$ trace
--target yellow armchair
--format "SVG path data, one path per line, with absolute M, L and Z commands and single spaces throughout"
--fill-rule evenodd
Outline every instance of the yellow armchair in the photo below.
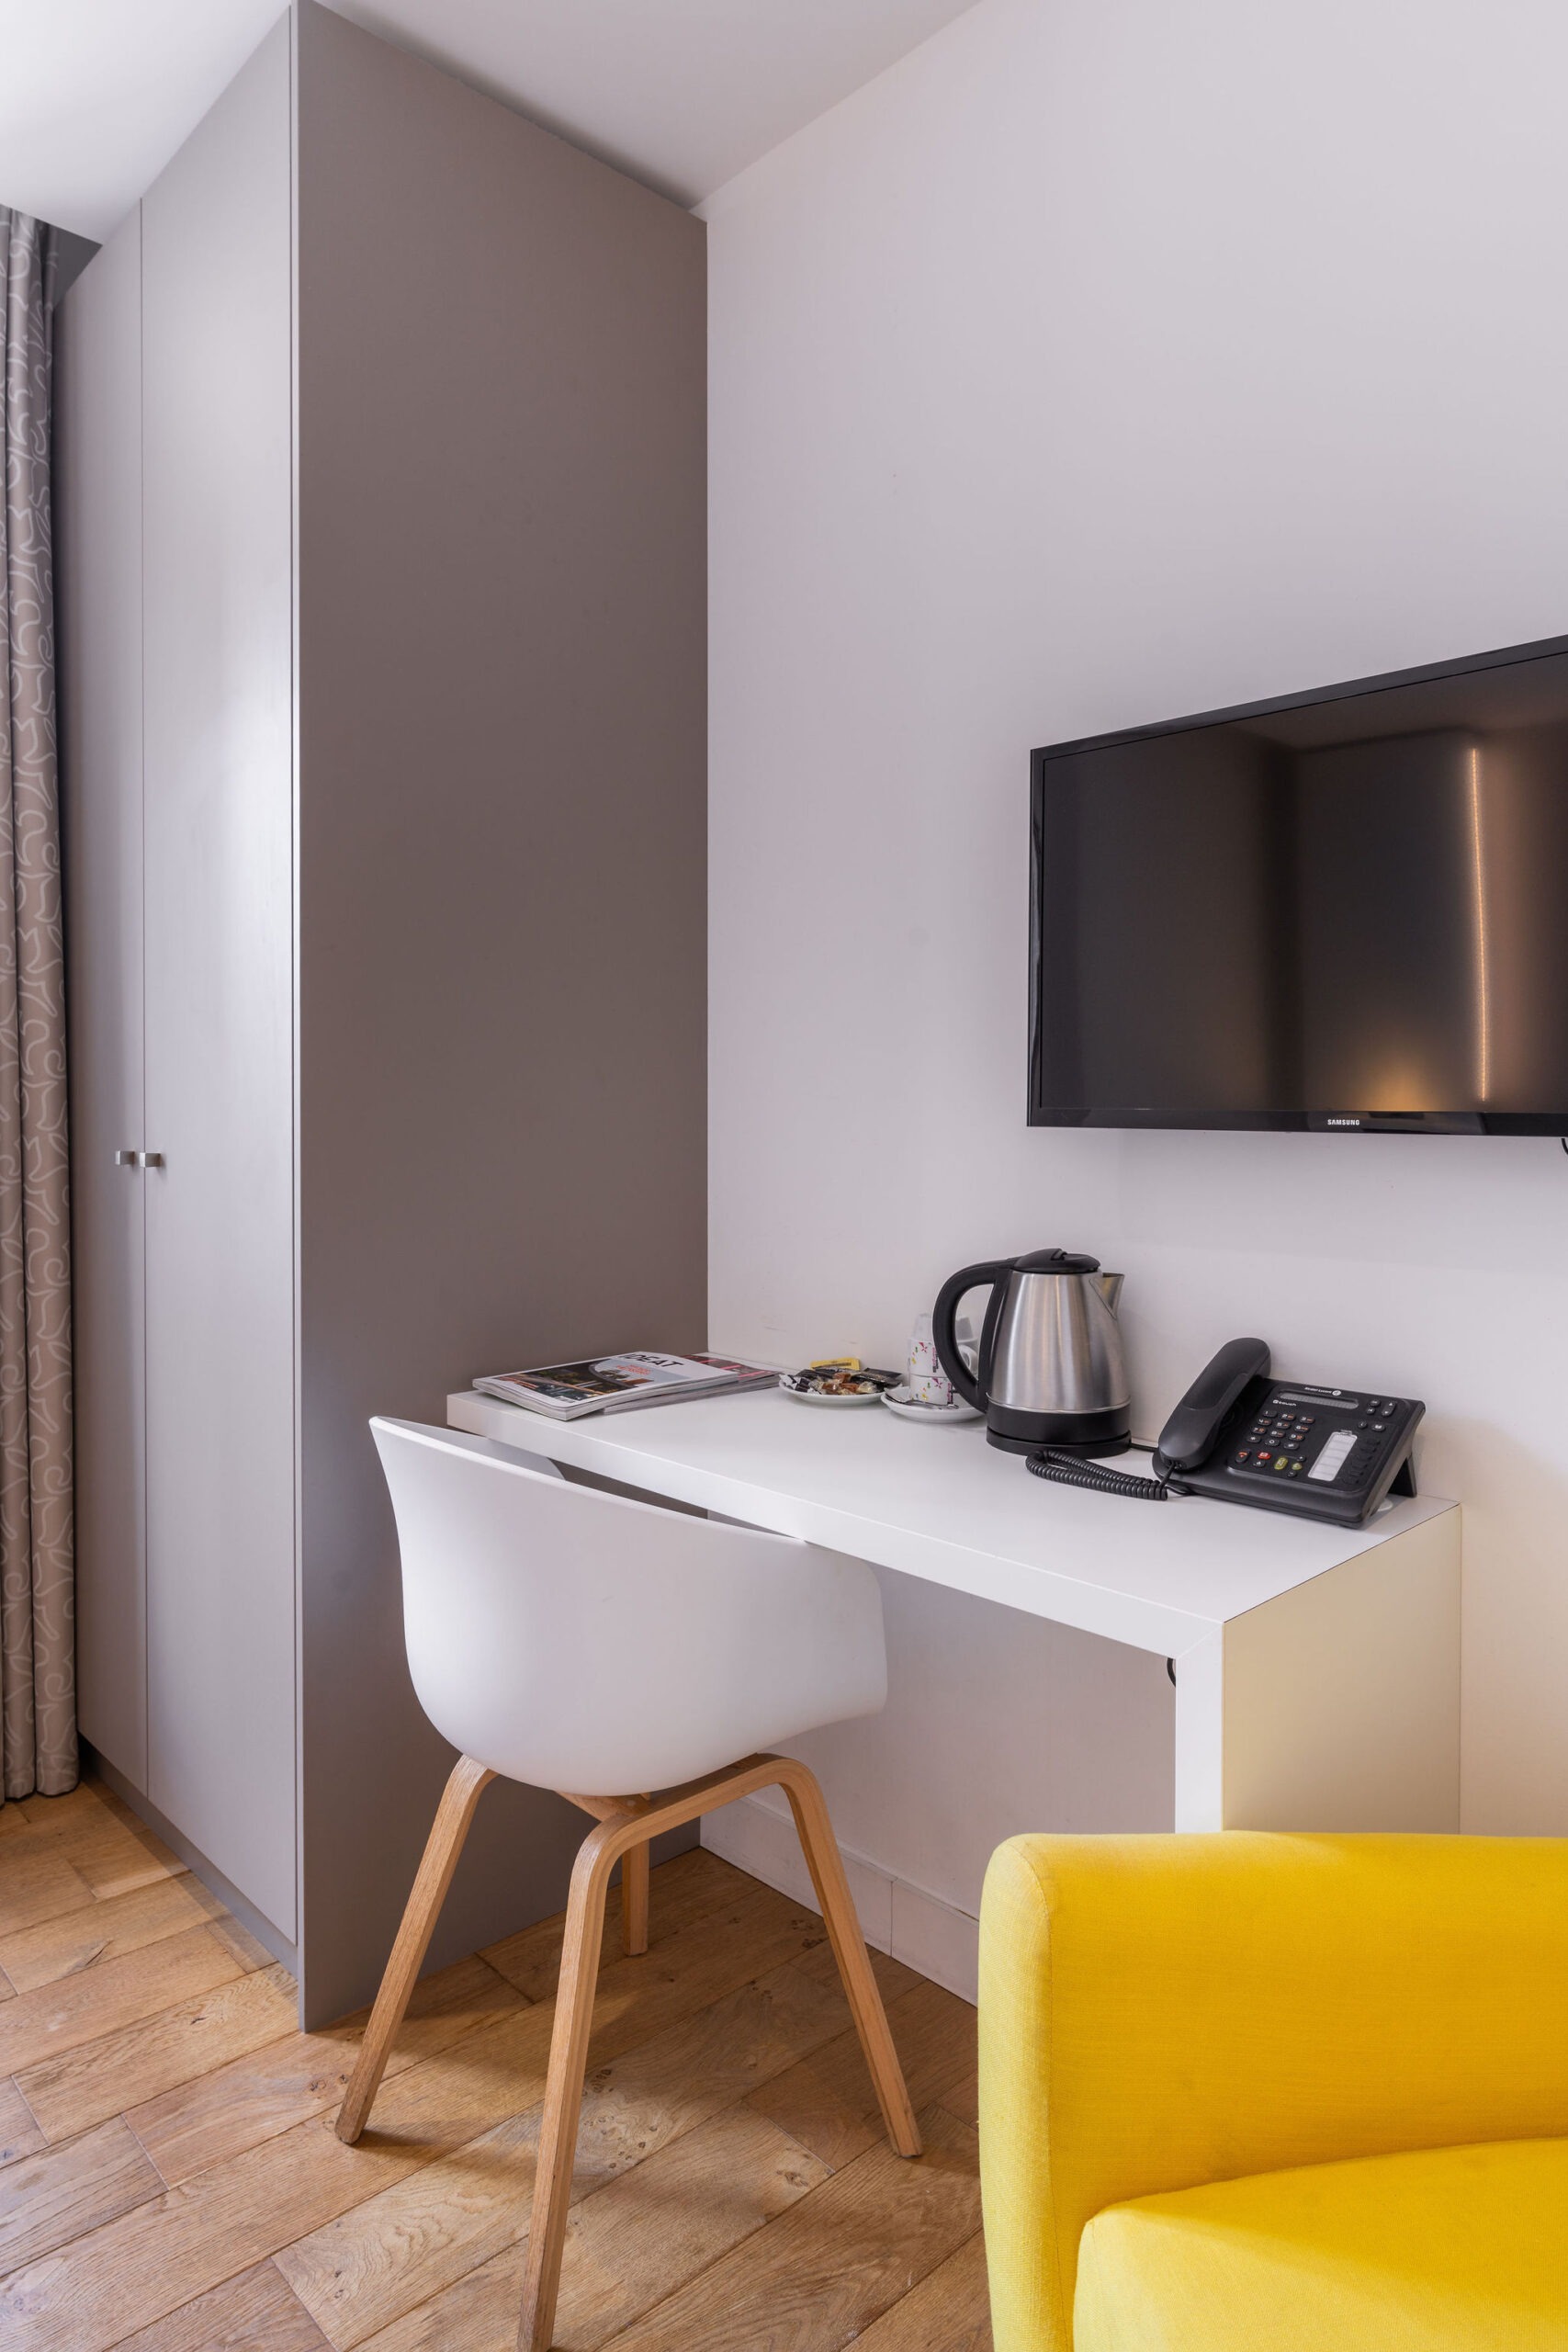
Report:
M 996 2352 L 1525 2352 L 1568 2350 L 1568 1840 L 1229 1833 L 1207 1837 L 1019 1837 L 992 1857 L 981 1911 L 980 2116 L 983 2196 Z

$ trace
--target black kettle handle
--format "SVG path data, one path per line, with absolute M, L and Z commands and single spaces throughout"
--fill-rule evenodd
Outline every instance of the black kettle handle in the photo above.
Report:
M 986 1391 L 964 1363 L 957 1344 L 955 1328 L 958 1306 L 968 1290 L 983 1286 L 994 1288 L 1012 1271 L 1013 1260 L 979 1262 L 958 1271 L 942 1285 L 933 1311 L 933 1340 L 939 1361 L 958 1395 L 974 1408 L 984 1413 L 987 1404 Z M 978 1367 L 983 1377 L 988 1369 L 983 1348 Z

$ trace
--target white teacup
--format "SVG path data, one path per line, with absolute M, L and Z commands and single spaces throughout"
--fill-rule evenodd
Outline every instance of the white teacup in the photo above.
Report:
M 936 1407 L 949 1408 L 955 1402 L 953 1387 L 939 1360 L 932 1334 L 932 1317 L 929 1312 L 917 1317 L 908 1349 L 907 1380 L 911 1401 Z

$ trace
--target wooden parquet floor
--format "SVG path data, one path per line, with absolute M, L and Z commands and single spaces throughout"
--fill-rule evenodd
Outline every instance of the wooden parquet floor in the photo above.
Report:
M 547 1921 L 425 1980 L 419 1989 L 363 2142 L 351 2150 L 331 2130 L 363 2019 L 305 2036 L 295 2030 L 294 1984 L 185 1868 L 99 1786 L 0 1807 L 0 2346 L 16 2352 L 513 2352 L 561 1922 Z M 989 2352 L 976 2149 L 974 2012 L 897 1963 L 874 1955 L 927 2146 L 913 2165 L 888 2152 L 818 1917 L 699 1849 L 653 1872 L 650 1951 L 626 1960 L 611 1897 L 556 2344 L 581 2352 Z

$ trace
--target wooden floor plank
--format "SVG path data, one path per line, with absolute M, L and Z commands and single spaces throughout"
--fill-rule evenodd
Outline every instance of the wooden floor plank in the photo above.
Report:
M 175 2086 L 127 2109 L 127 2119 L 170 2186 L 280 2133 L 313 2115 L 336 2112 L 354 2064 L 367 2011 L 355 2017 L 314 2033 L 285 2032 L 278 2039 L 262 2034 L 226 2062 L 205 2044 L 206 2067 L 191 2064 Z M 489 2018 L 525 2007 L 523 1997 L 476 1955 L 432 1975 L 416 1986 L 409 2015 L 389 2064 L 389 2078 L 455 2044 Z M 292 2024 L 292 1982 L 279 1970 L 280 1993 Z
M 25 1799 L 23 1807 L 34 1842 L 48 1845 L 64 1855 L 96 1896 L 106 1899 L 185 1871 L 186 1865 L 128 1808 L 98 1785 L 83 1782 L 66 1797 Z
M 22 2094 L 11 2078 L 2 2078 L 0 2082 L 0 2167 L 4 2167 L 46 2145 L 46 2136 Z
M 163 2185 L 134 2136 L 119 2118 L 74 2141 L 23 2158 L 0 2171 L 0 2273 L 33 2260 L 161 2193 Z
M 54 1797 L 37 1793 L 17 1802 L 13 1809 L 27 1826 L 58 1832 L 85 1824 L 99 1822 L 111 1808 L 99 1783 L 84 1777 L 71 1792 Z
M 527 2243 L 525 2235 L 367 2341 L 361 2352 L 515 2352 Z M 566 2342 L 558 2324 L 556 2344 Z
M 978 2119 L 978 2086 L 976 2064 L 958 2082 L 944 2089 L 942 2095 L 942 2105 L 959 2120 L 977 2128 Z
M 493 2127 L 519 2103 L 536 2105 L 542 2097 L 550 2011 L 526 2006 L 479 2027 L 454 2050 L 416 2064 L 384 2083 L 372 2130 L 353 2148 L 337 2140 L 330 2116 L 317 2116 L 191 2177 L 160 2199 L 77 2241 L 63 2273 L 40 2263 L 0 2281 L 0 2345 L 25 2322 L 29 2352 L 105 2352 L 127 2333 L 145 2325 Z
M 184 1871 L 185 1866 L 157 1848 L 149 1832 L 139 1837 L 112 1820 L 92 1838 L 73 1838 L 66 1847 L 73 1865 L 97 1898 L 106 1900 Z
M 215 1917 L 211 1919 L 211 1931 L 220 1939 L 247 1973 L 259 1971 L 280 1964 L 270 1951 L 239 1921 L 224 1912 L 214 1901 Z M 200 1896 L 208 1896 L 208 1891 L 189 1873 L 186 1883 L 193 1886 Z
M 850 2343 L 914 2285 L 974 2235 L 980 2222 L 976 2134 L 939 2109 L 927 2109 L 919 2118 L 926 2154 L 911 2164 L 880 2144 L 832 2177 L 775 2220 L 762 2235 L 728 2256 L 614 2339 L 615 2352 L 737 2352 L 739 2346 L 767 2346 L 767 2352 L 819 2352 Z
M 518 2239 L 525 2230 L 530 2207 L 539 2123 L 539 2107 L 513 2117 L 342 2215 L 337 2222 L 277 2252 L 277 2268 L 333 2344 L 345 2352 Z
M 884 2127 L 876 2097 L 853 2027 L 750 2093 L 750 2104 L 782 2126 L 836 2171 L 883 2138 Z M 976 2066 L 976 2014 L 969 2006 L 928 1980 L 915 1978 L 912 1988 L 887 2003 L 889 2023 L 916 2109 L 940 2101 L 952 2112 Z
M 554 2004 L 538 2004 L 479 2027 L 452 2052 L 413 2066 L 384 2085 L 368 2132 L 355 2148 L 338 2142 L 326 2117 L 310 2120 L 191 2178 L 164 2198 L 80 2239 L 63 2275 L 43 2264 L 28 2266 L 0 2284 L 0 2334 L 27 2321 L 29 2352 L 98 2352 L 241 2269 L 315 2230 L 358 2202 L 541 2100 Z M 759 1965 L 768 1971 L 814 1945 L 823 1932 L 816 1915 L 788 1910 L 776 1928 L 757 1929 L 755 1905 L 740 1900 L 671 1939 L 660 1953 L 615 1962 L 602 1973 L 591 2064 L 604 2063 L 735 1985 Z
M 907 1964 L 868 1944 L 868 1957 L 885 2003 L 929 1981 Z M 838 1967 L 830 1944 L 825 1942 L 802 1966 L 825 1977 L 838 1977 Z
M 0 2007 L 0 2074 L 21 2075 L 41 2062 L 153 2017 L 171 2003 L 207 1992 L 243 1973 L 231 1951 L 204 1926 L 179 1932 L 158 1946 L 131 1951 L 88 1973 L 39 1986 Z
M 231 2273 L 308 2233 L 411 2173 L 541 2100 L 554 2004 L 537 2004 L 480 2027 L 452 2050 L 385 2083 L 366 2138 L 354 2149 L 338 2143 L 326 2117 L 309 2121 L 192 2177 L 164 2199 L 85 2237 L 73 2250 L 67 2305 L 39 2266 L 19 2272 L 0 2290 L 0 2342 L 8 2321 L 25 2312 L 40 2352 L 101 2352 L 130 2327 L 146 2324 Z M 817 1916 L 787 1906 L 778 1915 L 771 1891 L 760 1888 L 758 1900 L 741 1896 L 672 1937 L 655 1954 L 613 1962 L 601 1974 L 590 2064 L 604 2064 L 743 1981 L 814 1948 L 824 1932 Z
M 335 2345 L 352 2347 L 516 2239 L 527 2228 L 540 2113 L 536 2108 L 506 2120 L 449 2156 L 382 2191 L 277 2256 L 279 2269 Z M 842 2027 L 842 1997 L 785 1965 L 758 1985 L 743 1986 L 594 2072 L 586 2086 L 573 2180 L 573 2198 L 581 2198 L 643 2163 Z
M 855 2339 L 855 2352 L 993 2352 L 983 2236 L 977 2234 L 939 2266 Z
M 33 1840 L 25 1826 L 7 1840 L 3 1849 L 4 1868 L 0 1872 L 0 1938 L 6 1938 L 38 1924 L 88 1906 L 95 1901 L 93 1890 L 58 1843 L 46 1839 Z
M 616 1959 L 602 1968 L 596 1984 L 592 2031 L 587 2061 L 590 2071 L 732 1990 L 809 1954 L 826 1937 L 820 1917 L 758 1885 L 755 1894 L 731 1895 L 723 1905 L 650 1947 L 646 1956 Z
M 51 2141 L 59 2141 L 113 2113 L 137 2110 L 141 2104 L 243 2053 L 274 2041 L 292 2026 L 298 2009 L 293 1979 L 279 1966 L 242 1975 L 234 1963 L 226 1980 L 94 2041 L 86 2042 L 20 2072 L 17 2084 Z
M 420 1986 L 365 2142 L 345 2150 L 330 2128 L 363 2020 L 305 2037 L 295 2030 L 291 1980 L 110 1792 L 85 1783 L 68 1797 L 0 1806 L 0 2053 L 33 2052 L 15 2081 L 0 2070 L 0 2345 L 58 2352 L 512 2352 L 519 2304 L 525 2225 L 562 1922 L 544 1922 Z M 651 1951 L 626 1961 L 613 1901 L 599 1984 L 558 2340 L 571 2352 L 840 2351 L 852 2337 L 885 2352 L 989 2352 L 974 2169 L 974 2014 L 886 1956 L 873 1955 L 931 2151 L 912 2166 L 889 2157 L 819 1919 L 698 1848 L 654 1873 Z M 310 2312 L 283 2272 L 292 2263 L 319 2311 Z
M 733 2107 L 649 2157 L 647 2163 L 580 2201 L 570 2222 L 555 2341 L 566 2352 L 590 2352 L 690 2277 L 749 2237 L 826 2177 L 823 2167 L 776 2128 Z M 367 2342 L 362 2352 L 513 2352 L 521 2302 L 525 2239 L 518 2240 Z
M 749 1887 L 746 1875 L 699 1847 L 690 1849 L 660 1866 L 649 1880 L 657 1910 L 650 1921 L 651 1940 L 658 1940 Z M 557 1914 L 484 1949 L 482 1955 L 533 1998 L 547 1997 L 555 1989 L 564 1928 L 564 1914 Z M 615 1883 L 607 1894 L 604 1951 L 612 1959 L 621 1951 L 620 1889 Z
M 428 2159 L 412 2144 L 379 2160 L 344 2148 L 324 2120 L 316 2119 L 74 2242 L 67 2258 L 51 2257 L 0 2278 L 0 2343 L 18 2342 L 33 2352 L 102 2352 L 270 2255 L 277 2245 L 354 2202 L 367 2182 Z
M 220 1908 L 209 1895 L 204 1904 L 197 1891 L 200 1884 L 187 1872 L 107 1900 L 98 1900 L 0 1939 L 0 1966 L 17 1992 L 25 1992 L 158 1941 L 173 1933 L 210 1923 Z
M 754 1917 L 796 1915 L 797 1907 L 716 1856 L 696 1847 L 650 1873 L 650 1953 L 696 1921 L 741 1900 L 754 1906 Z M 565 1915 L 558 1915 L 485 1949 L 482 1956 L 530 1999 L 553 1998 L 558 1974 Z M 604 1951 L 609 1962 L 622 1955 L 618 1887 L 613 1890 L 606 1909 Z
M 218 2287 L 122 2342 L 117 2352 L 332 2352 L 332 2348 L 271 2263 L 263 2263 Z
M 606 2063 L 595 2065 L 592 2049 L 579 2139 L 579 2164 L 585 2173 L 618 2171 L 637 2148 L 660 2144 L 721 2107 L 735 2102 L 842 2030 L 848 2007 L 839 1987 L 819 1984 L 788 1962 L 630 2047 Z
M 826 2169 L 776 2127 L 736 2106 L 656 2152 L 641 2165 L 582 2201 L 569 2222 L 556 2340 L 567 2352 L 593 2352 L 678 2287 L 739 2245 L 821 2183 Z

